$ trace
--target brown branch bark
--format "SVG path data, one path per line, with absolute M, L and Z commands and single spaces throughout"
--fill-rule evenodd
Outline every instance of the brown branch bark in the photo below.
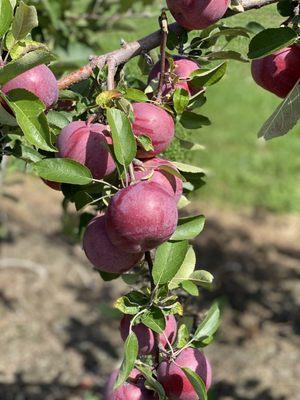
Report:
M 163 87 L 163 86 L 165 78 L 166 58 L 166 50 L 168 35 L 168 21 L 167 16 L 165 11 L 163 11 L 160 17 L 159 22 L 160 20 L 161 34 L 162 38 L 161 39 L 160 58 L 161 62 L 160 73 L 158 89 L 157 99 L 160 103 L 162 95 Z
M 125 47 L 103 55 L 95 57 L 92 57 L 89 63 L 81 68 L 65 76 L 58 81 L 58 85 L 59 89 L 65 89 L 69 87 L 73 84 L 83 80 L 87 79 L 92 75 L 95 68 L 102 69 L 105 64 L 110 60 L 114 60 L 115 68 L 128 61 L 132 58 L 141 54 L 149 51 L 159 46 L 161 42 L 161 31 L 159 30 L 137 41 L 129 43 Z M 241 4 L 246 12 L 252 9 L 257 9 L 270 4 L 279 2 L 277 0 L 241 0 Z M 169 30 L 178 35 L 179 35 L 185 30 L 176 23 L 169 25 Z M 223 18 L 226 18 L 238 14 L 229 9 Z

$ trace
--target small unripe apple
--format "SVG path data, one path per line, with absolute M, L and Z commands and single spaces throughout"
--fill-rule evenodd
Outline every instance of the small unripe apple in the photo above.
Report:
M 141 254 L 133 254 L 127 253 L 115 247 L 110 241 L 107 235 L 104 215 L 99 215 L 90 222 L 85 231 L 83 239 L 83 248 L 87 257 L 96 269 L 104 272 L 121 274 L 127 271 L 136 265 L 141 260 L 142 256 Z
M 182 194 L 183 190 L 183 184 L 182 179 L 165 170 L 158 168 L 164 165 L 172 168 L 177 171 L 177 169 L 174 164 L 167 160 L 159 158 L 152 158 L 144 161 L 142 165 L 135 165 L 134 172 L 135 178 L 138 182 L 146 179 L 150 182 L 154 182 L 158 184 L 169 194 L 178 202 Z
M 157 397 L 155 393 L 145 388 L 145 380 L 141 374 L 136 368 L 131 373 L 127 381 L 117 389 L 113 390 L 114 385 L 118 376 L 119 370 L 114 371 L 110 376 L 105 388 L 104 400 L 157 400 Z
M 166 150 L 169 146 L 174 136 L 174 122 L 171 116 L 166 111 L 159 107 L 148 103 L 133 103 L 134 121 L 132 125 L 133 131 L 136 136 L 146 135 L 151 138 L 154 149 L 153 151 L 147 151 L 140 147 L 138 149 L 137 154 L 138 158 L 150 158 Z
M 140 182 L 121 190 L 112 198 L 108 207 L 106 220 L 108 236 L 115 246 L 129 253 L 138 253 L 150 250 L 158 246 L 169 239 L 176 229 L 178 218 L 178 213 L 175 199 L 167 193 L 159 184 L 152 182 Z
M 155 339 L 153 331 L 142 323 L 141 323 L 134 326 L 132 330 L 136 335 L 138 339 L 139 349 L 139 355 L 147 355 L 151 354 L 154 350 L 155 346 Z M 174 315 L 170 315 L 166 317 L 166 324 L 165 329 L 163 333 L 158 335 L 158 345 L 167 348 L 167 339 L 171 345 L 175 342 L 177 332 L 177 323 Z M 123 341 L 125 341 L 129 333 L 130 328 L 130 324 L 132 317 L 126 314 L 122 319 L 120 325 L 120 331 Z
M 188 30 L 195 30 L 204 29 L 211 25 L 215 23 L 223 17 L 229 5 L 229 0 L 167 0 L 167 5 L 175 20 L 182 26 Z
M 58 90 L 57 81 L 53 73 L 45 64 L 39 65 L 17 76 L 9 81 L 3 86 L 1 90 L 6 94 L 15 89 L 24 89 L 32 93 L 38 97 L 45 105 L 47 109 L 54 105 L 58 99 Z
M 198 63 L 185 57 L 181 56 L 172 56 L 174 63 L 174 68 L 171 74 L 169 62 L 167 59 L 165 66 L 165 76 L 162 93 L 164 97 L 176 89 L 181 88 L 187 91 L 191 95 L 196 94 L 199 90 L 192 87 L 187 79 L 190 77 L 191 73 L 200 68 Z M 159 80 L 161 67 L 161 63 L 159 60 L 154 66 L 150 72 L 148 80 L 149 84 L 151 80 L 155 79 Z
M 293 88 L 300 78 L 300 45 L 293 45 L 283 49 L 265 57 L 252 61 L 252 76 L 258 85 L 282 98 L 285 98 Z
M 101 124 L 89 124 L 82 121 L 75 121 L 64 127 L 57 139 L 58 157 L 73 159 L 89 168 L 92 174 L 95 179 L 101 179 L 111 174 L 115 170 L 116 166 L 107 146 L 112 143 L 111 137 L 110 137 L 106 126 Z
M 181 368 L 182 367 L 189 368 L 201 377 L 206 386 L 207 390 L 210 388 L 212 379 L 212 370 L 209 362 L 202 352 L 197 349 L 192 348 L 188 348 L 181 351 L 181 352 L 174 361 L 165 360 L 160 364 L 157 372 L 159 381 L 163 386 L 169 400 L 198 400 L 198 396 L 192 385 Z

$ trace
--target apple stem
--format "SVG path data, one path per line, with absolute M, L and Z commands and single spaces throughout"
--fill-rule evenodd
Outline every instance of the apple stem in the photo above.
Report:
M 166 52 L 167 40 L 169 31 L 168 26 L 168 21 L 166 12 L 163 10 L 160 17 L 159 16 L 159 20 L 161 31 L 161 45 L 160 49 L 161 53 L 161 65 L 158 89 L 157 100 L 159 102 L 161 102 L 162 94 L 163 90 L 163 86 L 165 79 L 166 57 Z
M 130 179 L 130 183 L 133 184 L 137 181 L 136 180 L 134 172 L 134 168 L 133 163 L 130 163 L 129 168 Z

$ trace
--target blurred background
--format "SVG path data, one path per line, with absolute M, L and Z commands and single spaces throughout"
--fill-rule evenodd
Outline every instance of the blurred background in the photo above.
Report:
M 215 298 L 221 299 L 224 305 L 223 322 L 216 341 L 207 351 L 214 368 L 214 385 L 210 395 L 210 400 L 288 400 L 300 398 L 300 215 L 300 125 L 286 136 L 267 143 L 257 139 L 257 131 L 280 102 L 276 97 L 256 86 L 251 77 L 249 64 L 230 61 L 227 76 L 218 84 L 207 91 L 208 100 L 203 111 L 214 123 L 194 132 L 202 149 L 188 154 L 190 159 L 208 171 L 207 184 L 198 193 L 188 211 L 204 213 L 207 218 L 206 229 L 196 242 L 198 265 L 212 272 L 216 279 L 215 291 L 201 293 L 196 304 L 201 312 Z M 15 162 L 7 165 L 5 173 L 1 175 L 0 203 L 0 400 L 78 399 L 93 400 L 101 399 L 101 391 L 107 377 L 120 361 L 122 343 L 118 331 L 118 320 L 111 308 L 112 302 L 127 289 L 121 280 L 105 284 L 92 270 L 74 236 L 74 215 L 62 213 L 62 194 L 53 191 L 36 178 L 22 173 L 23 165 Z M 53 68 L 58 75 L 65 67 L 72 68 L 85 64 L 90 54 L 100 54 L 119 47 L 121 38 L 127 41 L 135 40 L 157 29 L 157 18 L 163 3 L 159 1 L 122 1 L 38 0 L 29 2 L 38 8 L 40 24 L 34 35 L 50 44 L 59 57 Z M 228 26 L 244 26 L 253 21 L 267 27 L 279 26 L 281 20 L 274 5 L 225 20 Z M 133 60 L 125 68 L 134 85 L 146 80 L 137 67 L 137 61 Z M 247 38 L 237 38 L 230 44 L 230 48 L 247 54 Z

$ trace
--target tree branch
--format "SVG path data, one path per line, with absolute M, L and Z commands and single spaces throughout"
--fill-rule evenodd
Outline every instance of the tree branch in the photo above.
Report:
M 167 16 L 165 10 L 164 10 L 159 18 L 161 30 L 161 43 L 160 54 L 161 52 L 160 61 L 161 59 L 160 73 L 158 89 L 157 100 L 161 103 L 161 99 L 163 90 L 163 86 L 165 78 L 166 60 L 166 50 L 168 35 L 168 21 Z
M 58 81 L 58 85 L 59 89 L 65 89 L 76 83 L 89 78 L 92 75 L 95 68 L 102 69 L 109 60 L 114 60 L 115 68 L 128 61 L 132 58 L 146 52 L 146 53 L 160 45 L 161 41 L 161 31 L 159 30 L 137 41 L 126 44 L 126 46 L 122 48 L 100 56 L 92 57 L 87 65 L 65 76 Z M 260 8 L 267 5 L 278 2 L 278 0 L 241 0 L 241 4 L 244 8 L 245 11 L 247 11 Z M 176 23 L 169 25 L 169 30 L 179 36 L 185 30 Z M 225 18 L 238 14 L 232 10 L 228 10 L 224 17 Z

